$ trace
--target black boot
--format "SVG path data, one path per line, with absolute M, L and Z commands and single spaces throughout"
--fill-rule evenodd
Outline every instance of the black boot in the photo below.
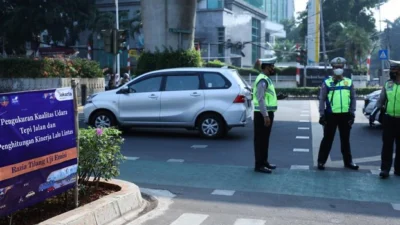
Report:
M 269 174 L 272 173 L 272 170 L 268 169 L 270 168 L 264 167 L 257 167 L 259 168 L 255 168 L 254 171 L 256 172 L 265 173 Z
M 352 162 L 351 163 L 345 164 L 345 167 L 349 169 L 356 170 L 360 169 L 359 168 L 359 166 Z
M 323 163 L 318 163 L 318 169 L 321 170 L 325 170 L 325 167 Z
M 385 179 L 389 177 L 389 172 L 390 171 L 382 170 L 379 175 L 382 179 Z
M 276 169 L 276 165 L 268 163 L 264 166 L 267 168 L 271 170 L 272 170 Z

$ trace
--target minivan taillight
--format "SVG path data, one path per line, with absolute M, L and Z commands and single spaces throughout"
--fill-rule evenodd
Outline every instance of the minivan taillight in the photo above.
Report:
M 246 101 L 246 97 L 243 95 L 239 95 L 234 99 L 233 103 L 245 103 Z

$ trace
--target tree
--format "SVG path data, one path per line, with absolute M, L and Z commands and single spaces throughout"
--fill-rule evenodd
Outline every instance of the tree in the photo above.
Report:
M 198 0 L 180 0 L 170 1 L 146 0 L 141 2 L 143 25 L 143 32 L 146 39 L 144 48 L 147 50 L 153 52 L 164 47 L 168 48 L 170 47 L 174 49 L 192 49 L 194 46 L 194 31 L 197 1 Z M 157 7 L 153 6 L 157 5 Z
M 375 28 L 375 20 L 371 9 L 377 6 L 380 2 L 384 3 L 388 1 L 386 0 L 326 0 L 322 4 L 323 16 L 324 22 L 326 47 L 328 51 L 328 57 L 331 58 L 345 55 L 345 44 L 337 41 L 339 39 L 345 39 L 341 36 L 351 31 L 344 31 L 344 26 L 351 23 L 351 27 L 355 28 L 357 32 L 364 33 L 366 38 L 367 37 L 372 39 L 377 37 L 374 36 Z M 299 33 L 301 37 L 305 37 L 307 34 L 307 11 L 303 11 L 299 15 L 298 19 L 302 21 L 299 27 Z M 361 54 L 360 58 L 365 57 L 366 51 L 362 51 L 357 53 L 358 52 L 350 53 L 353 55 L 357 55 Z M 358 46 L 364 46 L 367 41 L 359 39 L 357 40 L 363 43 L 353 43 Z M 354 67 L 359 64 L 356 60 L 350 59 Z M 351 34 L 357 36 L 355 32 Z M 350 48 L 356 51 L 355 48 Z M 347 51 L 349 48 L 347 44 Z
M 277 41 L 274 47 L 274 51 L 276 52 L 277 60 L 279 62 L 291 62 L 296 61 L 297 53 L 296 55 L 295 48 L 295 43 L 292 41 L 287 39 L 285 40 L 281 40 Z
M 78 36 L 74 33 L 80 31 L 79 28 L 83 28 L 78 24 L 89 20 L 95 9 L 95 0 L 72 0 L 54 1 L 44 0 L 40 1 L 28 0 L 4 0 L 0 2 L 0 30 L 5 31 L 3 34 L 6 38 L 7 47 L 13 49 L 22 49 L 26 42 L 32 42 L 38 44 L 38 37 L 42 32 L 46 30 L 48 34 L 48 42 L 52 41 L 56 45 L 60 42 L 64 42 L 69 38 L 75 39 Z
M 294 19 L 289 19 L 291 20 L 286 19 L 284 20 L 282 20 L 281 23 L 284 27 L 284 29 L 286 33 L 286 39 L 293 42 L 298 43 L 302 42 L 302 38 L 300 38 L 300 34 L 299 33 L 300 29 L 299 26 L 296 26 L 296 23 Z

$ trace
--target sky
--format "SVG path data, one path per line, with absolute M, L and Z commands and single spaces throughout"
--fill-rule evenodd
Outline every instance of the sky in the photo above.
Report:
M 384 20 L 389 19 L 387 20 L 393 21 L 397 18 L 400 17 L 400 9 L 399 11 L 400 5 L 400 1 L 398 0 L 389 0 L 388 2 L 384 4 L 381 8 L 381 19 Z M 308 0 L 294 0 L 295 4 L 295 11 L 296 13 L 302 11 L 306 9 L 306 5 Z M 379 12 L 377 9 L 372 11 L 374 11 L 374 17 L 375 15 L 377 29 L 379 29 Z M 382 23 L 382 27 L 386 24 Z

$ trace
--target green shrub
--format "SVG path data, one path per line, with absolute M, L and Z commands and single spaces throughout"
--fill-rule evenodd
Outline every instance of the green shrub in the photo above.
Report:
M 0 78 L 36 78 L 59 77 L 63 78 L 68 77 L 75 77 L 88 78 L 103 77 L 101 69 L 98 62 L 79 58 L 71 60 L 72 59 L 50 58 L 46 58 L 42 60 L 35 59 L 21 58 L 8 58 L 4 59 L 0 59 Z
M 202 62 L 200 53 L 194 49 L 190 50 L 175 50 L 166 48 L 163 52 L 158 50 L 153 53 L 149 52 L 143 51 L 138 60 L 136 74 L 141 75 L 148 72 L 156 70 L 171 68 L 186 67 L 202 67 Z
M 295 67 L 288 67 L 284 68 L 277 68 L 280 70 L 279 73 L 277 72 L 279 75 L 290 76 L 295 76 L 296 74 L 296 72 L 297 68 Z
M 118 129 L 110 128 L 99 129 L 90 128 L 86 129 L 80 129 L 79 134 L 79 141 L 80 145 L 79 154 L 79 167 L 78 167 L 79 183 L 86 184 L 91 180 L 89 180 L 92 176 L 94 184 L 98 185 L 100 179 L 108 180 L 116 177 L 120 174 L 119 165 L 123 161 L 123 156 L 121 153 L 121 146 L 124 140 L 121 136 L 121 133 Z

